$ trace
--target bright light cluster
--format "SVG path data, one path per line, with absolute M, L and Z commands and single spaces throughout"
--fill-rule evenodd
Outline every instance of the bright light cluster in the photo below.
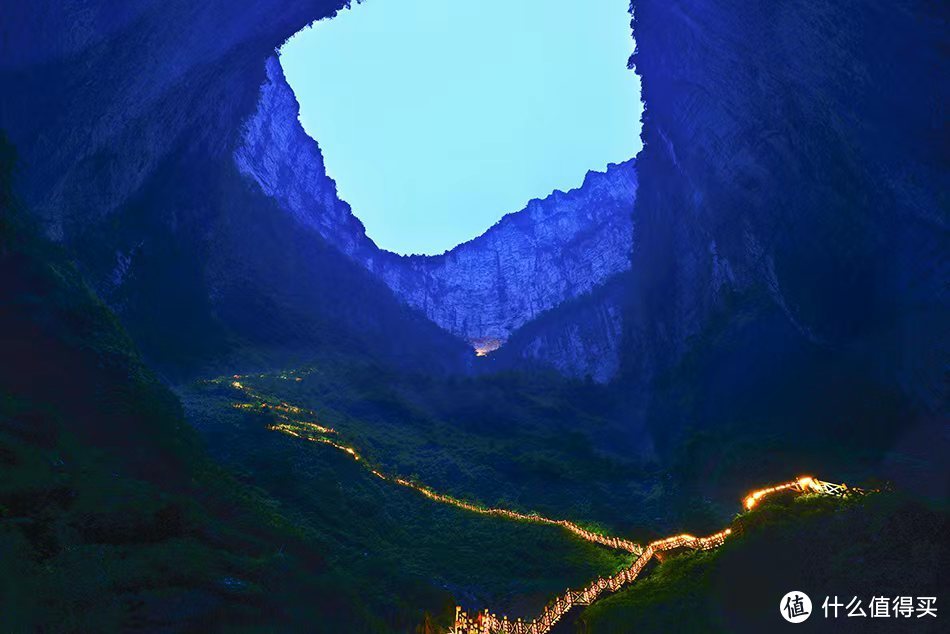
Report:
M 751 493 L 744 499 L 743 503 L 745 510 L 751 510 L 763 498 L 771 494 L 783 491 L 794 490 L 803 493 L 821 493 L 834 494 L 839 492 L 838 489 L 847 489 L 846 485 L 839 485 L 823 482 L 810 476 L 802 476 L 793 481 L 758 490 Z
M 486 610 L 473 616 L 468 615 L 457 605 L 455 625 L 450 632 L 454 634 L 482 634 L 486 633 L 521 634 L 546 634 L 574 605 L 590 605 L 605 592 L 615 592 L 625 585 L 633 582 L 657 552 L 682 548 L 705 550 L 718 547 L 731 532 L 729 528 L 709 536 L 698 538 L 688 534 L 678 535 L 651 542 L 630 567 L 612 576 L 598 578 L 579 590 L 569 589 L 546 605 L 540 616 L 528 622 L 518 619 L 511 621 L 505 615 L 500 618 Z

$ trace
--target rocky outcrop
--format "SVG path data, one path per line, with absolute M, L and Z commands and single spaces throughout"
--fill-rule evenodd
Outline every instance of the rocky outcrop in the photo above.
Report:
M 303 225 L 313 228 L 338 250 L 369 267 L 380 251 L 366 235 L 362 224 L 353 213 L 349 205 L 338 197 L 335 182 L 327 175 L 321 151 L 317 143 L 306 134 L 299 121 L 299 105 L 276 56 L 271 56 L 266 62 L 266 81 L 262 84 L 255 113 L 245 122 L 241 141 L 234 155 L 234 161 L 241 173 L 252 178 L 266 195 L 277 200 L 283 210 Z
M 589 172 L 582 186 L 568 192 L 556 192 L 544 199 L 531 201 L 524 210 L 506 216 L 479 237 L 438 256 L 410 256 L 398 260 L 388 257 L 369 263 L 369 267 L 411 305 L 419 308 L 437 324 L 471 341 L 488 340 L 506 341 L 511 333 L 543 312 L 591 291 L 629 268 L 633 234 L 633 207 L 637 186 L 635 167 L 632 161 L 609 166 L 605 173 Z
M 257 111 L 246 123 L 244 140 L 233 157 L 241 172 L 253 178 L 267 195 L 276 199 L 287 213 L 316 230 L 332 244 L 382 279 L 400 298 L 446 330 L 471 342 L 475 348 L 496 347 L 533 318 L 569 299 L 588 293 L 628 268 L 633 234 L 632 209 L 638 187 L 634 161 L 609 166 L 605 172 L 589 172 L 580 188 L 531 201 L 524 210 L 507 215 L 479 237 L 438 256 L 400 256 L 377 248 L 349 207 L 337 197 L 334 181 L 327 176 L 318 144 L 307 136 L 298 120 L 298 105 L 275 57 L 267 62 L 267 80 L 262 87 Z M 563 340 L 560 346 L 535 346 L 534 358 L 548 358 L 555 366 L 575 374 L 593 374 L 602 379 L 610 375 L 603 358 L 615 358 L 617 338 L 611 335 L 592 348 L 583 346 L 586 339 L 576 336 Z M 612 310 L 606 318 L 619 331 L 620 310 Z
M 618 274 L 591 292 L 570 300 L 542 314 L 516 331 L 506 343 L 493 357 L 494 369 L 527 367 L 533 365 L 552 367 L 563 375 L 592 380 L 599 383 L 607 383 L 617 375 L 621 363 L 625 284 L 628 274 Z

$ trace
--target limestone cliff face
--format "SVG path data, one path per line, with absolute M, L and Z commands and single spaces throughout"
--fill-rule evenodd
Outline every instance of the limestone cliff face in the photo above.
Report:
M 643 80 L 643 149 L 638 158 L 637 230 L 624 323 L 622 383 L 641 387 L 657 430 L 748 421 L 813 425 L 812 429 L 840 429 L 851 421 L 865 433 L 898 428 L 917 407 L 925 420 L 947 403 L 945 350 L 948 307 L 941 280 L 947 280 L 946 160 L 945 155 L 947 83 L 932 76 L 946 76 L 946 58 L 940 53 L 946 30 L 946 12 L 918 0 L 854 7 L 831 1 L 788 3 L 737 3 L 730 0 L 635 1 L 637 52 L 632 60 Z M 884 394 L 903 405 L 887 409 Z M 870 393 L 880 402 L 861 410 Z
M 588 293 L 629 268 L 633 234 L 632 209 L 638 187 L 634 161 L 609 166 L 604 173 L 590 172 L 580 188 L 530 201 L 524 210 L 507 215 L 479 237 L 438 256 L 400 256 L 377 248 L 349 207 L 337 197 L 334 181 L 327 176 L 318 144 L 306 135 L 298 120 L 298 105 L 276 58 L 270 58 L 256 113 L 247 121 L 243 142 L 233 157 L 241 172 L 253 178 L 267 195 L 276 199 L 287 213 L 316 230 L 332 244 L 382 279 L 400 298 L 446 330 L 471 342 L 475 347 L 496 345 L 508 339 L 512 332 L 541 314 L 565 301 Z M 582 338 L 578 333 L 554 347 L 536 346 L 534 358 L 544 358 L 572 374 L 590 374 L 593 366 L 580 358 L 603 367 L 600 351 L 604 349 L 608 359 L 616 356 L 614 331 L 619 330 L 619 309 L 609 314 L 610 332 Z M 611 374 L 602 367 L 592 372 L 604 380 Z
M 277 200 L 282 208 L 302 224 L 315 229 L 339 250 L 359 261 L 368 262 L 378 250 L 366 235 L 363 225 L 353 214 L 349 205 L 337 196 L 335 182 L 326 175 L 322 154 L 317 143 L 306 134 L 298 120 L 299 106 L 276 57 L 270 57 L 266 63 L 266 80 L 260 91 L 260 98 L 254 115 L 246 122 L 242 141 L 234 155 L 234 161 L 242 173 L 253 178 L 265 194 Z
M 607 383 L 616 376 L 620 368 L 623 339 L 624 304 L 623 295 L 629 272 L 612 277 L 607 283 L 584 295 L 566 302 L 542 314 L 516 331 L 501 349 L 494 355 L 495 369 L 529 366 L 535 364 L 552 367 L 564 375 L 590 379 L 599 383 Z
M 845 360 L 932 409 L 946 402 L 947 245 L 945 11 L 921 0 L 903 0 L 855 9 L 830 0 L 802 3 L 739 3 L 729 0 L 636 0 L 637 71 L 643 79 L 645 145 L 635 165 L 615 166 L 575 191 L 537 201 L 472 242 L 436 258 L 401 258 L 376 249 L 326 176 L 318 148 L 298 126 L 294 101 L 273 58 L 275 48 L 310 21 L 333 14 L 343 0 L 108 0 L 9 3 L 0 5 L 4 34 L 0 41 L 0 124 L 21 154 L 17 191 L 50 235 L 60 239 L 152 357 L 175 346 L 189 356 L 226 327 L 259 344 L 259 328 L 282 320 L 287 327 L 266 334 L 293 350 L 323 331 L 319 346 L 375 329 L 377 337 L 362 342 L 369 355 L 399 339 L 405 344 L 391 356 L 430 348 L 421 365 L 452 354 L 452 341 L 429 345 L 444 333 L 423 317 L 380 318 L 412 305 L 445 329 L 471 339 L 512 336 L 500 351 L 576 368 L 612 336 L 612 319 L 561 320 L 571 306 L 593 309 L 603 288 L 629 267 L 621 300 L 620 384 L 636 388 L 657 407 L 656 420 L 693 422 L 729 395 L 770 394 L 766 388 L 787 384 L 793 355 L 830 355 Z M 655 393 L 652 381 L 682 361 L 688 395 Z M 287 329 L 315 316 L 313 327 L 288 340 Z M 663 403 L 690 403 L 689 411 L 666 411 Z M 629 231 L 634 191 L 636 232 Z M 757 391 L 746 383 L 771 376 Z
M 507 340 L 511 333 L 543 312 L 567 300 L 587 293 L 630 267 L 630 253 L 633 234 L 632 211 L 637 185 L 634 163 L 630 162 L 610 166 L 605 173 L 590 172 L 581 187 L 566 193 L 556 192 L 544 199 L 531 201 L 524 210 L 506 216 L 481 236 L 438 256 L 414 256 L 397 259 L 386 257 L 368 264 L 409 304 L 421 309 L 437 324 L 470 341 Z
M 286 213 L 235 167 L 234 152 L 245 136 L 244 124 L 256 110 L 268 60 L 283 41 L 315 19 L 331 16 L 344 0 L 129 0 L 79 0 L 64 4 L 41 1 L 0 4 L 0 86 L 0 127 L 15 145 L 23 167 L 16 176 L 17 193 L 48 234 L 69 249 L 87 279 L 118 314 L 150 361 L 170 376 L 185 378 L 249 364 L 276 366 L 302 362 L 317 355 L 339 353 L 407 367 L 464 372 L 471 360 L 471 348 L 400 301 L 384 283 L 328 243 L 317 230 Z

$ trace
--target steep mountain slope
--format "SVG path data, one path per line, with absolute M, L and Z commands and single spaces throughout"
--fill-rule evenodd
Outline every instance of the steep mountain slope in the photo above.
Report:
M 383 280 L 400 298 L 446 330 L 478 346 L 489 347 L 505 342 L 512 332 L 542 312 L 596 288 L 615 275 L 628 269 L 633 232 L 632 208 L 637 186 L 634 161 L 609 166 L 605 173 L 589 172 L 580 188 L 531 201 L 524 210 L 509 214 L 480 236 L 439 256 L 399 256 L 376 247 L 348 205 L 338 198 L 333 180 L 326 173 L 319 145 L 307 136 L 298 120 L 299 106 L 276 57 L 267 61 L 267 74 L 255 115 L 248 120 L 243 142 L 234 155 L 241 172 L 254 179 L 263 191 L 302 224 L 316 229 L 326 240 Z M 577 360 L 561 364 L 565 370 L 578 364 Z M 556 350 L 547 350 L 549 355 L 561 357 Z
M 0 369 L 0 550 L 4 575 L 0 576 L 0 627 L 7 631 L 146 631 L 215 630 L 278 623 L 299 628 L 300 608 L 284 598 L 298 591 L 310 592 L 308 606 L 348 624 L 363 622 L 357 611 L 326 609 L 340 595 L 326 580 L 322 544 L 274 512 L 272 502 L 239 484 L 210 462 L 184 416 L 178 400 L 145 366 L 112 313 L 95 298 L 63 251 L 36 237 L 22 211 L 15 209 L 9 186 L 12 151 L 0 135 L 0 345 L 4 353 Z M 285 545 L 287 557 L 274 557 L 274 542 Z
M 23 210 L 14 208 L 9 175 L 13 152 L 0 135 L 0 403 L 0 627 L 5 631 L 248 631 L 407 632 L 418 623 L 448 623 L 454 611 L 449 589 L 472 600 L 529 609 L 565 584 L 576 584 L 625 564 L 623 556 L 574 538 L 560 527 L 501 520 L 438 504 L 418 493 L 381 480 L 348 457 L 268 430 L 268 412 L 233 407 L 233 397 L 208 381 L 190 386 L 190 421 L 214 442 L 213 453 L 235 471 L 211 462 L 177 399 L 145 366 L 112 312 L 94 296 L 64 251 L 37 236 Z M 366 362 L 359 378 L 322 358 L 321 378 L 332 382 L 335 399 L 357 398 L 347 426 L 379 430 L 378 416 L 414 441 L 420 440 L 395 413 L 411 411 L 412 405 L 388 409 L 384 385 L 406 379 L 404 371 L 389 369 L 389 380 L 379 384 L 379 366 Z M 550 436 L 538 404 L 502 384 L 498 387 L 460 386 L 485 400 L 495 392 L 498 410 L 523 423 L 524 413 L 536 417 L 535 430 Z M 591 461 L 587 466 L 617 479 L 616 466 Z M 446 394 L 435 385 L 421 397 L 441 402 Z M 541 455 L 526 470 L 550 471 Z M 495 452 L 498 444 L 485 442 L 480 449 Z M 412 451 L 405 438 L 396 448 Z M 522 414 L 506 412 L 512 402 Z
M 624 323 L 623 384 L 637 387 L 656 434 L 670 442 L 686 427 L 738 425 L 733 435 L 754 431 L 775 435 L 792 445 L 807 441 L 831 447 L 889 449 L 930 455 L 902 461 L 919 466 L 907 483 L 941 482 L 938 456 L 945 446 L 946 385 L 948 244 L 946 131 L 947 61 L 944 53 L 947 11 L 917 0 L 856 8 L 832 2 L 751 5 L 729 0 L 674 2 L 642 0 L 636 3 L 636 67 L 643 78 L 645 147 L 638 159 L 637 229 Z
M 896 495 L 874 495 L 868 498 L 842 501 L 808 497 L 770 502 L 732 521 L 733 536 L 719 550 L 680 554 L 667 559 L 633 586 L 587 608 L 579 616 L 575 632 L 587 634 L 624 634 L 628 632 L 694 632 L 740 634 L 779 631 L 784 624 L 778 611 L 781 597 L 792 589 L 809 595 L 813 609 L 803 626 L 817 632 L 867 632 L 873 622 L 878 630 L 896 632 L 909 629 L 925 632 L 941 632 L 940 616 L 921 615 L 916 597 L 942 597 L 948 586 L 943 571 L 950 562 L 950 551 L 941 536 L 948 530 L 948 516 Z M 901 596 L 915 598 L 911 612 L 912 626 L 894 611 L 894 601 Z M 872 617 L 871 597 L 887 598 L 889 617 Z M 823 608 L 825 596 L 830 599 L 827 614 Z M 835 611 L 834 602 L 844 603 Z
M 342 2 L 189 3 L 140 1 L 132 4 L 80 3 L 63 12 L 41 3 L 5 8 L 4 23 L 12 25 L 0 69 L 4 90 L 0 124 L 23 151 L 25 168 L 18 186 L 30 209 L 41 218 L 46 233 L 71 248 L 99 294 L 116 310 L 148 357 L 176 377 L 202 369 L 223 369 L 225 362 L 283 364 L 334 346 L 405 366 L 464 370 L 471 350 L 399 305 L 402 301 L 457 337 L 489 346 L 544 310 L 595 287 L 629 266 L 630 208 L 637 186 L 632 164 L 611 167 L 606 174 L 590 174 L 582 189 L 532 202 L 527 211 L 502 221 L 488 236 L 438 258 L 401 258 L 376 250 L 324 174 L 318 147 L 300 130 L 293 97 L 273 59 L 274 47 L 312 20 L 331 14 Z M 261 196 L 256 182 L 236 178 L 231 156 L 236 151 L 237 164 L 281 204 Z M 369 269 L 400 297 L 358 272 L 360 266 Z M 334 250 L 352 256 L 360 265 L 352 266 Z
M 234 364 L 274 365 L 314 355 L 314 350 L 366 356 L 396 365 L 460 371 L 472 354 L 466 345 L 405 306 L 385 286 L 326 243 L 318 233 L 287 216 L 237 172 L 231 157 L 245 120 L 255 107 L 265 62 L 277 44 L 311 20 L 331 13 L 337 3 L 233 3 L 144 2 L 124 8 L 87 4 L 88 12 L 76 11 L 86 28 L 67 38 L 63 15 L 41 4 L 4 7 L 4 23 L 19 26 L 13 33 L 36 33 L 34 40 L 5 39 L 12 51 L 0 65 L 0 80 L 4 85 L 0 124 L 22 150 L 24 167 L 16 184 L 30 210 L 40 218 L 46 233 L 69 247 L 98 293 L 115 309 L 148 358 L 175 377 Z

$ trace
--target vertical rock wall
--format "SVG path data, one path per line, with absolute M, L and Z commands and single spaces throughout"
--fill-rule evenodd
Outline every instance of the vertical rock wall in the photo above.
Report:
M 481 236 L 438 256 L 401 256 L 377 249 L 348 205 L 337 197 L 334 182 L 327 176 L 318 144 L 307 136 L 298 121 L 299 107 L 275 57 L 267 62 L 267 80 L 262 87 L 257 111 L 246 124 L 243 142 L 234 155 L 238 168 L 301 223 L 317 230 L 325 239 L 382 279 L 400 298 L 446 330 L 478 346 L 505 342 L 515 330 L 565 301 L 589 293 L 629 268 L 633 233 L 632 210 L 638 187 L 634 161 L 609 166 L 605 172 L 589 172 L 580 188 L 531 201 L 524 210 L 507 215 Z M 535 346 L 532 358 L 547 359 L 570 374 L 593 374 L 605 380 L 611 373 L 600 356 L 615 357 L 617 338 L 613 334 L 596 342 L 575 333 L 556 346 Z M 611 331 L 619 330 L 620 310 L 610 309 Z M 576 329 L 589 330 L 586 324 L 576 324 Z
M 843 3 L 832 0 L 752 3 L 735 0 L 635 0 L 636 67 L 643 80 L 645 148 L 638 157 L 637 227 L 624 321 L 623 384 L 638 387 L 643 399 L 653 403 L 656 428 L 748 421 L 805 425 L 881 440 L 904 424 L 945 411 L 948 305 L 944 286 L 948 277 L 947 136 L 947 8 L 917 0 L 882 3 Z

